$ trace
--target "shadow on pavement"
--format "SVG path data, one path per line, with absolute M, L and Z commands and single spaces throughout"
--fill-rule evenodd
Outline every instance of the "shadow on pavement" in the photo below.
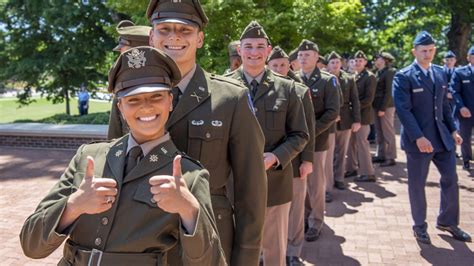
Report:
M 373 202 L 375 198 L 367 197 L 362 193 L 353 190 L 348 188 L 342 191 L 335 189 L 332 191 L 333 201 L 329 203 L 326 203 L 326 211 L 325 216 L 332 217 L 341 217 L 346 214 L 353 214 L 359 212 L 354 208 L 361 206 L 365 202 Z M 348 207 L 353 207 L 353 209 Z
M 419 247 L 421 248 L 420 255 L 429 263 L 436 266 L 446 265 L 467 266 L 472 266 L 474 261 L 474 254 L 467 245 L 466 243 L 458 241 L 447 235 L 438 235 L 445 241 L 449 243 L 453 249 L 440 248 L 433 245 L 426 245 L 418 242 Z
M 341 245 L 347 240 L 344 237 L 336 235 L 334 231 L 325 224 L 322 229 L 320 238 L 314 242 L 306 243 L 303 247 L 302 254 L 302 258 L 306 261 L 313 264 L 318 265 L 351 265 L 357 266 L 362 264 L 359 261 L 351 257 L 344 255 Z

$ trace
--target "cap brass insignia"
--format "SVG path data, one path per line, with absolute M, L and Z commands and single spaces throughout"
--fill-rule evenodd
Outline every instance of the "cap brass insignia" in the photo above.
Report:
M 150 156 L 150 162 L 157 162 L 158 160 L 158 156 L 154 154 Z
M 144 54 L 145 54 L 145 51 L 141 51 L 141 52 L 137 49 L 132 49 L 131 52 L 126 55 L 129 60 L 128 62 L 128 66 L 131 68 L 135 68 L 137 69 L 142 67 L 145 66 L 146 58 Z

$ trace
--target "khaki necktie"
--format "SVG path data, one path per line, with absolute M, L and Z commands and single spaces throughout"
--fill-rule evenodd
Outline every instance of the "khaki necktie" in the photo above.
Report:
M 129 174 L 136 166 L 141 158 L 143 154 L 142 150 L 140 146 L 135 146 L 130 150 L 128 154 L 126 167 L 125 170 L 125 176 Z

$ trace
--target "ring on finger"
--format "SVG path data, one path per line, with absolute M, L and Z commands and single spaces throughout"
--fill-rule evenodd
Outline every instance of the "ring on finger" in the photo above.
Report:
M 113 197 L 112 196 L 108 196 L 106 202 L 106 204 L 111 204 L 113 201 Z

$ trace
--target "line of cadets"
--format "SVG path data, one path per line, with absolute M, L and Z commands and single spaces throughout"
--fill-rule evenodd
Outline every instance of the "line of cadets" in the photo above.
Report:
M 375 66 L 378 70 L 376 76 L 366 69 L 367 57 L 361 50 L 354 55 L 354 63 L 352 73 L 342 70 L 342 57 L 333 51 L 324 58 L 320 56 L 317 44 L 308 40 L 303 40 L 298 47 L 288 56 L 278 45 L 267 55 L 264 50 L 270 47 L 269 39 L 262 27 L 255 21 L 248 26 L 256 29 L 253 36 L 242 36 L 240 41 L 229 43 L 230 69 L 226 71 L 227 75 L 241 80 L 253 92 L 251 76 L 260 84 L 261 75 L 269 72 L 262 63 L 267 63 L 267 68 L 278 74 L 277 77 L 295 81 L 295 90 L 300 98 L 308 128 L 310 139 L 303 151 L 293 161 L 293 193 L 289 208 L 284 204 L 277 205 L 282 209 L 281 217 L 269 215 L 265 218 L 274 222 L 272 229 L 266 223 L 264 228 L 263 260 L 266 265 L 301 265 L 302 261 L 300 257 L 303 241 L 314 241 L 319 238 L 324 221 L 325 202 L 333 201 L 331 192 L 334 187 L 341 190 L 345 190 L 344 178 L 355 176 L 355 181 L 364 182 L 375 182 L 376 178 L 372 161 L 379 162 L 382 167 L 395 165 L 396 152 L 394 124 L 395 110 L 391 96 L 392 81 L 396 70 L 391 65 L 395 59 L 389 53 L 383 52 L 376 56 Z M 370 127 L 375 122 L 377 132 L 377 152 L 375 158 L 371 157 L 368 138 Z M 265 248 L 266 239 L 273 243 L 273 247 Z M 264 117 L 257 111 L 258 120 L 265 122 Z M 291 135 L 291 127 L 286 126 L 286 133 Z M 259 59 L 261 64 L 259 69 L 254 66 Z M 266 237 L 265 230 L 269 231 L 272 236 Z M 258 38 L 264 43 L 257 43 Z M 270 135 L 264 131 L 264 136 Z M 278 224 L 282 228 L 275 228 Z
M 278 46 L 272 50 L 269 38 L 260 24 L 253 20 L 243 31 L 240 40 L 229 45 L 230 69 L 225 72 L 227 76 L 246 86 L 249 94 L 246 104 L 254 113 L 264 137 L 263 162 L 266 172 L 266 183 L 249 181 L 256 178 L 247 176 L 253 171 L 239 172 L 239 167 L 255 170 L 257 162 L 248 160 L 240 164 L 234 164 L 231 157 L 226 160 L 232 171 L 215 170 L 219 167 L 217 157 L 231 153 L 235 147 L 219 142 L 220 137 L 216 136 L 217 144 L 229 147 L 212 149 L 212 141 L 200 141 L 201 151 L 193 153 L 193 137 L 186 134 L 200 135 L 203 127 L 195 121 L 232 123 L 228 116 L 213 109 L 210 113 L 189 110 L 181 115 L 187 123 L 187 132 L 182 137 L 190 139 L 181 149 L 202 162 L 211 173 L 211 192 L 213 205 L 222 245 L 228 262 L 232 265 L 255 265 L 260 256 L 260 242 L 262 255 L 264 265 L 302 265 L 300 257 L 303 241 L 316 241 L 320 235 L 324 220 L 325 203 L 332 200 L 331 189 L 345 189 L 344 178 L 354 176 L 357 182 L 376 182 L 373 161 L 383 166 L 394 166 L 396 157 L 394 118 L 395 111 L 391 91 L 395 69 L 391 66 L 395 58 L 384 51 L 375 57 L 376 75 L 367 69 L 367 58 L 363 51 L 356 52 L 351 72 L 342 70 L 342 57 L 334 51 L 325 58 L 319 55 L 319 47 L 313 42 L 305 39 L 289 56 Z M 116 28 L 120 35 L 118 50 L 124 51 L 147 42 L 151 27 L 137 26 L 130 22 L 123 22 Z M 192 83 L 208 86 L 207 80 L 201 83 L 193 72 L 203 72 L 194 65 L 184 87 L 178 86 L 182 96 L 176 98 L 186 97 L 194 99 L 200 104 L 199 91 L 203 92 L 202 87 Z M 109 138 L 119 137 L 128 131 L 117 110 L 113 108 L 110 119 Z M 368 137 L 373 122 L 377 133 L 377 150 L 375 158 L 371 158 Z M 262 197 L 253 201 L 244 197 L 257 194 L 266 195 L 266 210 L 257 207 Z M 237 144 L 245 149 L 252 147 L 248 137 L 259 139 L 259 133 L 255 132 Z M 212 102 L 228 98 L 225 93 L 214 88 Z M 228 79 L 212 75 L 218 85 L 234 82 Z M 194 5 L 196 16 L 206 22 L 201 7 Z M 241 127 L 247 130 L 252 127 L 247 118 L 239 121 Z M 216 129 L 208 126 L 203 139 L 209 139 Z M 226 178 L 221 177 L 218 187 L 213 179 L 226 173 Z M 180 149 L 180 138 L 174 137 L 172 126 L 171 135 Z M 190 96 L 188 85 L 199 89 L 193 90 L 195 98 Z M 176 13 L 180 13 L 179 3 L 174 3 Z M 160 10 L 159 5 L 147 15 Z M 229 208 L 227 198 L 231 199 L 233 206 Z M 226 223 L 224 216 L 229 216 L 230 225 Z M 258 151 L 258 140 L 253 147 Z M 175 126 L 180 131 L 183 126 Z

